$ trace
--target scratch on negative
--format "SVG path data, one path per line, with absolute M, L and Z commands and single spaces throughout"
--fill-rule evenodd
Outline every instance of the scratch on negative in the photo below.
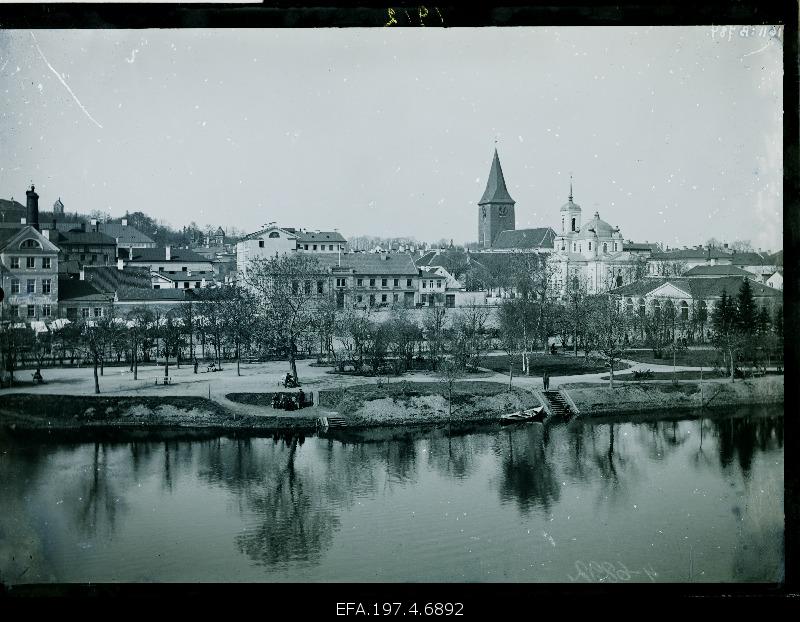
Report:
M 5 62 L 3 64 L 2 68 L 0 68 L 0 73 L 2 73 L 7 65 L 9 61 L 8 57 Z
M 743 55 L 742 58 L 744 58 L 751 55 L 759 53 L 763 51 L 768 48 L 771 42 L 768 42 L 766 45 L 761 48 L 757 50 Z
M 30 32 L 31 36 L 40 55 L 49 68 L 56 76 L 70 94 L 81 109 L 91 121 L 97 125 L 100 129 L 104 129 L 102 125 L 94 119 L 85 107 L 81 103 L 69 86 L 54 67 L 49 62 L 43 53 L 32 31 Z

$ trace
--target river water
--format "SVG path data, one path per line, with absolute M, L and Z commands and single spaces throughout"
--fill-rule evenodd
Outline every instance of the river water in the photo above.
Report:
M 0 436 L 0 579 L 5 582 L 342 581 L 678 582 L 781 581 L 784 562 L 783 407 L 760 407 L 706 419 L 650 418 L 638 421 L 587 421 L 556 425 L 478 426 L 465 431 L 445 428 L 342 435 L 335 438 L 221 438 L 194 441 L 69 443 Z

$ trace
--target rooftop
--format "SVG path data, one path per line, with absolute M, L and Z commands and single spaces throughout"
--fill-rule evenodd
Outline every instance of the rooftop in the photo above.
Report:
M 555 231 L 549 227 L 538 228 L 511 230 L 502 231 L 498 236 L 492 245 L 492 248 L 501 249 L 553 248 L 554 244 L 553 242 L 556 235 Z

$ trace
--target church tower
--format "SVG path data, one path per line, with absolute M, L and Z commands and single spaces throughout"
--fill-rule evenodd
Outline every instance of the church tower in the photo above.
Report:
M 561 215 L 561 228 L 560 235 L 564 236 L 570 233 L 579 231 L 581 226 L 581 207 L 577 204 L 573 202 L 573 197 L 572 178 L 570 178 L 570 191 L 567 204 L 566 202 L 560 209 Z
M 515 230 L 515 215 L 514 208 L 515 202 L 510 196 L 507 190 L 497 151 L 495 148 L 494 155 L 485 191 L 479 203 L 478 221 L 478 244 L 486 248 L 491 248 L 495 240 L 501 231 L 510 230 Z

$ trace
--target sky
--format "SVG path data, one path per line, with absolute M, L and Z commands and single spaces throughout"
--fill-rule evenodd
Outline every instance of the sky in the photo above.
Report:
M 574 179 L 574 196 L 588 221 L 596 210 L 628 239 L 678 246 L 702 244 L 710 238 L 751 241 L 754 247 L 773 250 L 783 247 L 782 35 L 739 27 L 636 27 L 380 28 L 319 29 L 0 31 L 0 197 L 21 199 L 32 181 L 40 195 L 40 209 L 48 209 L 59 196 L 68 211 L 104 211 L 115 217 L 138 210 L 178 227 L 194 222 L 253 231 L 268 222 L 309 229 L 338 230 L 344 235 L 411 236 L 423 241 L 453 239 L 456 244 L 477 240 L 478 207 L 496 146 L 510 194 L 516 201 L 517 228 L 559 225 L 559 207 L 567 200 L 570 174 Z

